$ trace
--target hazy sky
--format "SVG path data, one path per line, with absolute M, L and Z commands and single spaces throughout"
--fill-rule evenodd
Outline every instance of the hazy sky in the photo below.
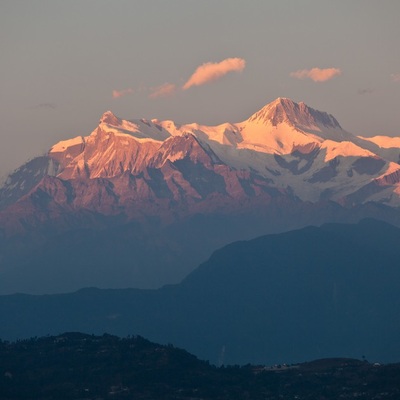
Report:
M 277 97 L 288 97 L 334 115 L 345 129 L 358 135 L 400 135 L 400 0 L 246 0 L 128 0 L 39 0 L 33 1 L 1 0 L 0 5 L 0 97 L 1 138 L 0 155 L 0 176 L 32 157 L 46 152 L 54 142 L 80 135 L 87 135 L 95 128 L 102 113 L 109 109 L 124 119 L 141 118 L 172 119 L 179 123 L 198 122 L 208 124 L 241 121 Z

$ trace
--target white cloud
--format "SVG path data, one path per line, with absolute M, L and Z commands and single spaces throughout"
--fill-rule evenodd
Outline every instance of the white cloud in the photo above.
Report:
M 304 69 L 289 73 L 291 77 L 299 79 L 310 79 L 316 82 L 324 82 L 329 80 L 341 74 L 341 70 L 337 68 L 329 68 L 321 69 L 316 67 L 308 70 Z
M 364 88 L 366 89 L 359 89 L 358 92 L 359 95 L 368 95 L 373 93 L 374 91 L 375 90 L 368 88 Z
M 42 109 L 53 110 L 57 108 L 56 104 L 54 103 L 42 103 L 38 104 L 31 108 L 36 109 Z
M 174 84 L 168 83 L 164 83 L 164 84 L 157 87 L 151 89 L 151 92 L 149 96 L 151 98 L 156 98 L 169 96 L 173 94 L 176 90 L 176 85 Z
M 393 82 L 400 82 L 400 73 L 395 73 L 397 74 L 391 74 L 391 78 Z
M 131 88 L 126 88 L 128 89 L 118 90 L 113 90 L 112 95 L 112 96 L 114 99 L 119 98 L 124 96 L 129 95 L 134 93 L 134 90 Z
M 213 63 L 211 62 L 205 63 L 198 67 L 183 86 L 182 89 L 186 90 L 193 86 L 199 86 L 210 82 L 218 79 L 230 72 L 241 72 L 245 67 L 246 63 L 244 59 L 238 58 L 229 58 L 217 63 Z

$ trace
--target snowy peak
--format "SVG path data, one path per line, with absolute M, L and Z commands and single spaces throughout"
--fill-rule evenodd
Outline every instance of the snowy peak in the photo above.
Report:
M 351 134 L 342 129 L 337 120 L 330 114 L 313 109 L 302 102 L 298 103 L 286 98 L 278 98 L 254 114 L 247 120 L 238 124 L 244 141 L 239 146 L 250 148 L 254 145 L 254 150 L 261 151 L 268 153 L 288 154 L 299 148 L 312 147 L 327 140 L 338 142 L 348 141 L 354 142 L 355 137 Z
M 164 142 L 153 159 L 150 163 L 150 166 L 159 168 L 168 161 L 173 163 L 179 160 L 188 159 L 195 164 L 200 163 L 210 168 L 215 163 L 221 162 L 208 145 L 205 143 L 202 144 L 193 134 L 187 133 L 180 136 L 173 136 L 166 140 Z
M 248 122 L 263 124 L 272 124 L 273 127 L 283 123 L 286 123 L 296 128 L 303 130 L 319 130 L 324 127 L 331 129 L 342 129 L 337 120 L 331 115 L 325 112 L 318 111 L 313 109 L 302 102 L 297 103 L 287 98 L 279 98 L 268 104 L 249 118 Z
M 99 122 L 100 122 L 101 125 L 103 123 L 115 126 L 117 126 L 121 125 L 122 120 L 117 117 L 110 111 L 106 111 L 102 116 Z
M 101 117 L 98 128 L 91 135 L 97 136 L 98 134 L 108 136 L 110 133 L 118 136 L 124 136 L 128 135 L 137 139 L 152 140 L 162 141 L 169 137 L 170 133 L 155 121 L 157 120 L 151 121 L 144 119 L 125 120 L 117 117 L 111 111 L 107 111 Z

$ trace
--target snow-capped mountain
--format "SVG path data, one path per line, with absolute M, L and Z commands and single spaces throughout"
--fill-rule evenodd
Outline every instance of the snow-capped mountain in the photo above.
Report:
M 332 200 L 342 204 L 375 201 L 393 206 L 400 205 L 400 166 L 394 161 L 399 159 L 400 143 L 398 138 L 360 138 L 346 132 L 332 115 L 312 109 L 303 103 L 295 103 L 289 99 L 279 98 L 240 123 L 227 123 L 217 126 L 207 126 L 196 124 L 178 125 L 172 121 L 144 120 L 122 120 L 109 111 L 103 115 L 97 128 L 88 137 L 78 137 L 55 144 L 45 156 L 31 161 L 12 173 L 1 190 L 1 203 L 3 208 L 31 191 L 47 175 L 66 191 L 70 188 L 69 199 L 61 202 L 62 206 L 94 208 L 100 212 L 103 205 L 94 203 L 93 197 L 101 196 L 107 181 L 113 185 L 104 194 L 115 198 L 110 200 L 116 208 L 138 200 L 163 199 L 186 203 L 204 200 L 211 194 L 224 194 L 231 198 L 254 197 L 272 190 L 290 194 L 302 201 Z M 40 184 L 35 190 L 48 190 Z M 98 187 L 89 192 L 88 187 Z M 104 180 L 99 183 L 92 180 Z
M 14 257 L 6 240 L 14 240 L 22 249 L 29 242 L 29 248 L 48 243 L 48 238 L 79 229 L 101 229 L 133 223 L 140 224 L 140 232 L 145 232 L 149 241 L 148 250 L 155 254 L 154 242 L 174 253 L 168 261 L 172 263 L 187 250 L 182 248 L 182 233 L 176 224 L 185 224 L 192 229 L 196 223 L 207 234 L 198 242 L 204 251 L 193 257 L 193 264 L 202 261 L 209 251 L 232 240 L 252 237 L 258 234 L 284 230 L 309 224 L 372 216 L 392 220 L 400 203 L 400 146 L 399 139 L 381 137 L 369 138 L 357 137 L 344 130 L 333 116 L 285 98 L 278 98 L 242 122 L 208 126 L 193 123 L 181 125 L 171 121 L 137 119 L 124 120 L 107 111 L 91 134 L 55 143 L 46 155 L 33 159 L 12 173 L 0 190 L 0 234 L 5 244 L 0 243 L 0 254 L 5 261 Z M 160 229 L 176 229 L 174 239 L 170 235 L 168 247 Z M 224 219 L 222 231 L 212 225 L 219 217 Z M 23 245 L 15 238 L 19 235 L 30 235 Z M 227 233 L 225 229 L 235 217 L 237 225 Z M 201 215 L 201 220 L 192 220 Z M 145 255 L 141 263 L 146 263 Z

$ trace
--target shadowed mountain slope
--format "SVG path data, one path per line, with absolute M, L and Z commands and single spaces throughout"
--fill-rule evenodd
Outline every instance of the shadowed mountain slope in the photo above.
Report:
M 400 285 L 400 230 L 390 225 L 372 220 L 367 220 L 355 225 L 327 224 L 319 228 L 311 227 L 280 234 L 264 236 L 250 241 L 233 243 L 215 252 L 209 260 L 201 265 L 180 284 L 155 290 L 110 290 L 86 289 L 70 294 L 43 296 L 16 295 L 0 297 L 0 338 L 7 339 L 59 333 L 71 330 L 90 333 L 137 334 L 162 343 L 172 343 L 212 362 L 239 363 L 267 363 L 296 362 L 325 357 L 360 357 L 364 355 L 371 361 L 395 361 L 400 359 L 399 331 Z

